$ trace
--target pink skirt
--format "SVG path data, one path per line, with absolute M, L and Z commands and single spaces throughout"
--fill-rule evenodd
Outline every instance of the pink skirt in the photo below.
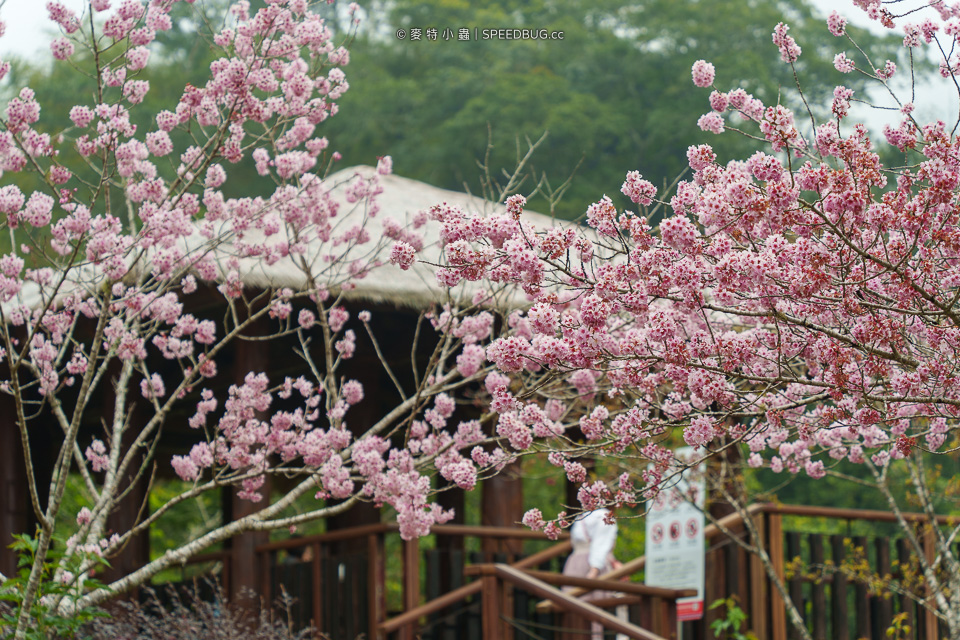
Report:
M 581 551 L 574 551 L 567 559 L 562 573 L 567 576 L 578 577 L 586 577 L 590 569 L 589 560 L 589 550 L 583 550 Z M 580 597 L 585 600 L 596 600 L 612 596 L 614 592 L 606 591 L 591 591 Z M 605 567 L 601 571 L 601 575 L 613 569 L 608 561 Z M 569 591 L 575 587 L 564 587 L 563 591 Z

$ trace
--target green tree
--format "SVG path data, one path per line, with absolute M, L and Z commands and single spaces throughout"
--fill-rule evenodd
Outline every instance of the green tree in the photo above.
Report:
M 738 3 L 685 0 L 644 0 L 627 6 L 605 0 L 585 4 L 568 0 L 553 2 L 520 2 L 504 0 L 479 7 L 451 0 L 399 1 L 363 33 L 354 45 L 350 73 L 351 89 L 343 99 L 344 113 L 330 123 L 339 149 L 350 162 L 366 162 L 375 154 L 392 153 L 399 173 L 449 188 L 479 190 L 477 161 L 485 157 L 490 142 L 489 166 L 494 170 L 516 164 L 518 143 L 550 133 L 532 160 L 534 170 L 548 177 L 554 189 L 575 171 L 577 175 L 558 212 L 574 218 L 604 189 L 613 197 L 627 169 L 635 168 L 657 185 L 668 184 L 685 169 L 685 148 L 704 139 L 694 124 L 710 107 L 689 80 L 691 63 L 703 57 L 718 67 L 718 86 L 726 90 L 740 86 L 770 104 L 780 98 L 794 107 L 800 103 L 789 67 L 781 63 L 770 35 L 775 24 L 786 19 L 805 52 L 797 66 L 807 86 L 818 88 L 807 100 L 823 109 L 834 85 L 857 81 L 834 70 L 825 23 L 803 0 L 754 0 Z M 502 27 L 563 31 L 563 40 L 483 40 L 483 29 Z M 741 136 L 720 136 L 714 140 L 720 159 L 748 156 L 753 142 Z M 424 30 L 420 42 L 395 37 L 398 28 Z M 857 32 L 857 39 L 878 50 L 878 40 Z M 456 33 L 460 27 L 468 27 L 471 41 L 458 41 Z M 437 29 L 439 37 L 432 41 L 425 36 L 428 28 Z M 531 208 L 547 209 L 543 199 L 532 201 Z M 453 37 L 444 41 L 443 29 L 451 29 Z

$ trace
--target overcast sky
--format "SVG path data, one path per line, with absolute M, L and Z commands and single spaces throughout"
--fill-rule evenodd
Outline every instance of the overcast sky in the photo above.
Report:
M 46 0 L 0 0 L 0 17 L 6 24 L 6 33 L 0 40 L 0 58 L 15 53 L 29 58 L 36 57 L 43 60 L 49 60 L 49 42 L 57 33 L 55 26 L 47 19 Z M 935 85 L 926 85 L 919 94 L 917 101 L 918 110 L 916 114 L 921 121 L 939 118 L 949 121 L 956 119 L 958 98 L 956 89 L 945 81 Z M 839 5 L 849 9 L 842 11 L 852 23 L 871 28 L 881 32 L 886 31 L 864 17 L 862 10 L 853 6 L 852 0 L 812 0 L 813 5 L 825 16 Z M 878 130 L 883 123 L 898 118 L 871 110 L 861 110 L 853 115 L 859 119 L 866 119 L 873 129 Z M 67 6 L 80 14 L 86 4 L 85 0 L 60 0 Z M 898 9 L 902 10 L 907 2 L 917 3 L 923 0 L 906 0 Z M 713 0 L 726 2 L 740 0 Z

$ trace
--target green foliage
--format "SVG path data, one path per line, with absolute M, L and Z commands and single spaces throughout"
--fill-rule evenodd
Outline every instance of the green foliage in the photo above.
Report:
M 96 618 L 105 615 L 99 608 L 81 608 L 65 614 L 60 612 L 57 607 L 61 601 L 68 601 L 80 595 L 86 589 L 102 588 L 102 584 L 94 578 L 86 577 L 81 581 L 81 566 L 90 559 L 94 561 L 95 569 L 108 566 L 107 561 L 94 553 L 72 553 L 67 569 L 68 573 L 54 575 L 54 569 L 64 556 L 65 545 L 58 539 L 53 547 L 49 550 L 42 566 L 38 593 L 29 612 L 32 625 L 26 630 L 26 639 L 31 640 L 70 639 L 78 637 L 84 625 Z M 5 637 L 9 634 L 4 628 L 16 628 L 21 611 L 31 572 L 37 561 L 38 539 L 28 534 L 14 535 L 14 543 L 9 546 L 18 556 L 18 572 L 7 579 L 0 587 L 0 636 Z
M 900 640 L 913 637 L 911 626 L 909 624 L 909 616 L 908 612 L 902 612 L 894 615 L 891 626 L 885 632 L 886 636 L 894 640 Z
M 220 523 L 222 515 L 218 496 L 208 492 L 177 504 L 170 508 L 157 526 L 151 526 L 149 530 L 149 546 L 152 559 L 160 557 L 165 553 L 179 548 Z M 151 511 L 155 511 L 188 489 L 192 485 L 177 478 L 165 478 L 153 482 L 149 497 L 149 506 Z M 159 573 L 154 579 L 155 583 L 183 579 L 183 571 L 178 568 Z M 192 567 L 197 570 L 204 567 Z
M 557 210 L 566 218 L 578 217 L 601 192 L 616 197 L 626 171 L 636 169 L 657 185 L 669 184 L 686 169 L 686 147 L 708 141 L 716 147 L 720 161 L 751 155 L 755 143 L 740 135 L 713 136 L 696 129 L 697 118 L 709 110 L 706 91 L 692 86 L 690 65 L 702 57 L 717 65 L 719 88 L 726 90 L 741 86 L 769 104 L 780 101 L 802 109 L 791 68 L 780 61 L 770 35 L 775 24 L 787 19 L 804 53 L 797 65 L 810 104 L 824 112 L 834 86 L 843 83 L 857 89 L 862 85 L 856 77 L 840 75 L 831 65 L 836 46 L 842 46 L 803 0 L 713 3 L 708 7 L 696 0 L 646 0 L 629 4 L 600 0 L 586 4 L 569 0 L 554 2 L 500 0 L 479 6 L 447 0 L 399 1 L 354 43 L 349 74 L 351 88 L 341 100 L 342 112 L 328 122 L 331 139 L 349 162 L 371 162 L 376 155 L 392 154 L 397 173 L 448 188 L 479 190 L 477 161 L 487 157 L 491 171 L 515 166 L 518 147 L 548 131 L 549 136 L 531 162 L 536 175 L 548 177 L 554 188 L 575 173 L 577 178 Z M 473 40 L 473 28 L 510 27 L 564 31 L 564 40 Z M 470 28 L 471 41 L 396 39 L 396 28 Z M 877 39 L 853 30 L 869 50 L 877 51 Z M 547 201 L 534 197 L 529 207 L 546 212 Z M 520 189 L 529 194 L 535 187 L 533 180 Z
M 745 469 L 746 492 L 757 502 L 772 500 L 788 504 L 799 504 L 840 508 L 889 510 L 889 504 L 866 466 L 844 460 L 830 465 L 826 476 L 815 480 L 804 474 L 774 473 L 768 469 Z M 937 513 L 947 515 L 960 515 L 960 457 L 954 455 L 930 454 L 918 449 L 912 454 L 922 459 L 926 477 L 926 485 Z M 786 530 L 846 535 L 899 536 L 899 524 L 864 521 L 844 522 L 836 519 L 789 516 L 783 521 Z M 893 496 L 903 511 L 919 511 L 920 507 L 910 475 L 905 465 L 893 465 L 887 471 L 887 484 Z
M 726 616 L 713 622 L 710 626 L 715 638 L 725 640 L 757 640 L 757 636 L 751 631 L 742 632 L 741 628 L 746 622 L 747 614 L 738 606 L 736 596 L 723 599 L 718 599 L 711 604 L 709 609 L 713 610 L 722 607 L 726 608 Z

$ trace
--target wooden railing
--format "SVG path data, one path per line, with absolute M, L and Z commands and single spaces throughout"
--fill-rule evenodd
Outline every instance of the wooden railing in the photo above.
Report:
M 576 635 L 592 627 L 582 624 L 578 618 L 598 626 L 604 630 L 611 630 L 637 640 L 664 640 L 677 637 L 676 612 L 676 599 L 697 594 L 695 590 L 673 590 L 652 588 L 641 584 L 572 577 L 554 573 L 525 570 L 501 564 L 488 564 L 469 567 L 467 573 L 481 576 L 483 627 L 483 638 L 491 640 L 511 637 L 509 623 L 513 613 L 507 589 L 507 584 L 550 601 L 561 614 L 562 628 Z M 603 610 L 622 606 L 635 608 L 652 597 L 662 598 L 666 604 L 660 635 L 634 624 L 632 617 L 624 620 Z M 582 587 L 590 590 L 615 591 L 634 595 L 612 597 L 594 601 L 583 600 L 556 589 L 553 584 Z
M 401 543 L 400 607 L 394 614 L 387 611 L 385 538 L 397 534 L 397 525 L 379 523 L 320 535 L 273 542 L 256 547 L 262 601 L 270 602 L 278 596 L 280 584 L 301 601 L 295 605 L 297 620 L 312 625 L 335 639 L 356 637 L 409 639 L 451 637 L 461 640 L 480 639 L 483 616 L 492 615 L 483 605 L 483 579 L 464 578 L 464 567 L 480 564 L 498 569 L 467 569 L 467 573 L 492 570 L 502 589 L 518 593 L 512 614 L 501 606 L 501 620 L 527 608 L 531 616 L 554 616 L 554 622 L 574 613 L 539 591 L 517 585 L 517 575 L 525 582 L 563 584 L 574 589 L 562 592 L 564 604 L 596 586 L 529 571 L 551 564 L 555 575 L 561 559 L 570 552 L 570 542 L 560 542 L 527 557 L 472 557 L 459 550 L 445 566 L 448 574 L 464 581 L 449 580 L 439 587 L 435 576 L 437 551 L 423 550 L 417 540 Z M 896 522 L 896 516 L 889 512 L 759 503 L 746 510 L 767 549 L 774 572 L 780 576 L 815 640 L 883 640 L 894 616 L 905 612 L 911 631 L 909 640 L 935 640 L 943 634 L 932 613 L 906 598 L 877 595 L 835 571 L 814 579 L 800 571 L 788 574 L 788 565 L 799 556 L 801 565 L 839 566 L 855 547 L 863 548 L 873 574 L 897 576 L 897 563 L 907 563 L 910 553 L 903 540 L 874 534 L 850 536 L 848 531 L 824 534 L 784 531 L 784 517 L 822 518 L 842 523 L 841 529 L 856 521 L 871 523 Z M 767 575 L 762 562 L 724 534 L 745 538 L 744 520 L 736 513 L 706 527 L 705 604 L 734 595 L 748 616 L 748 626 L 760 639 L 789 640 L 795 636 L 789 629 L 781 596 Z M 613 581 L 643 572 L 646 557 L 630 560 L 616 570 L 599 577 L 606 590 L 617 590 L 636 598 L 632 615 L 635 625 L 669 638 L 671 594 L 640 593 Z M 545 540 L 542 534 L 523 529 L 441 525 L 432 531 L 449 539 Z M 227 586 L 231 567 L 227 551 L 197 556 L 191 562 L 222 562 L 220 580 Z M 692 638 L 709 637 L 709 626 L 722 612 L 708 611 L 704 620 L 690 623 Z M 312 557 L 308 562 L 284 562 L 283 553 L 309 549 Z M 908 522 L 929 524 L 923 514 L 905 514 Z M 924 554 L 933 554 L 932 533 L 928 528 Z M 433 568 L 426 573 L 428 584 L 421 584 L 421 566 L 429 565 L 433 557 Z M 945 516 L 936 519 L 941 526 L 955 521 Z M 350 551 L 336 549 L 348 542 Z M 532 598 L 528 608 L 522 598 Z M 537 618 L 546 625 L 550 618 Z
M 481 581 L 474 581 L 429 601 L 422 605 L 417 605 L 409 608 L 403 613 L 380 624 L 379 629 L 382 634 L 390 634 L 399 630 L 403 630 L 403 637 L 412 637 L 420 620 L 443 610 L 452 605 L 462 601 L 481 592 Z M 523 569 L 539 566 L 554 558 L 568 554 L 572 548 L 569 541 L 564 541 L 514 563 L 512 568 Z

